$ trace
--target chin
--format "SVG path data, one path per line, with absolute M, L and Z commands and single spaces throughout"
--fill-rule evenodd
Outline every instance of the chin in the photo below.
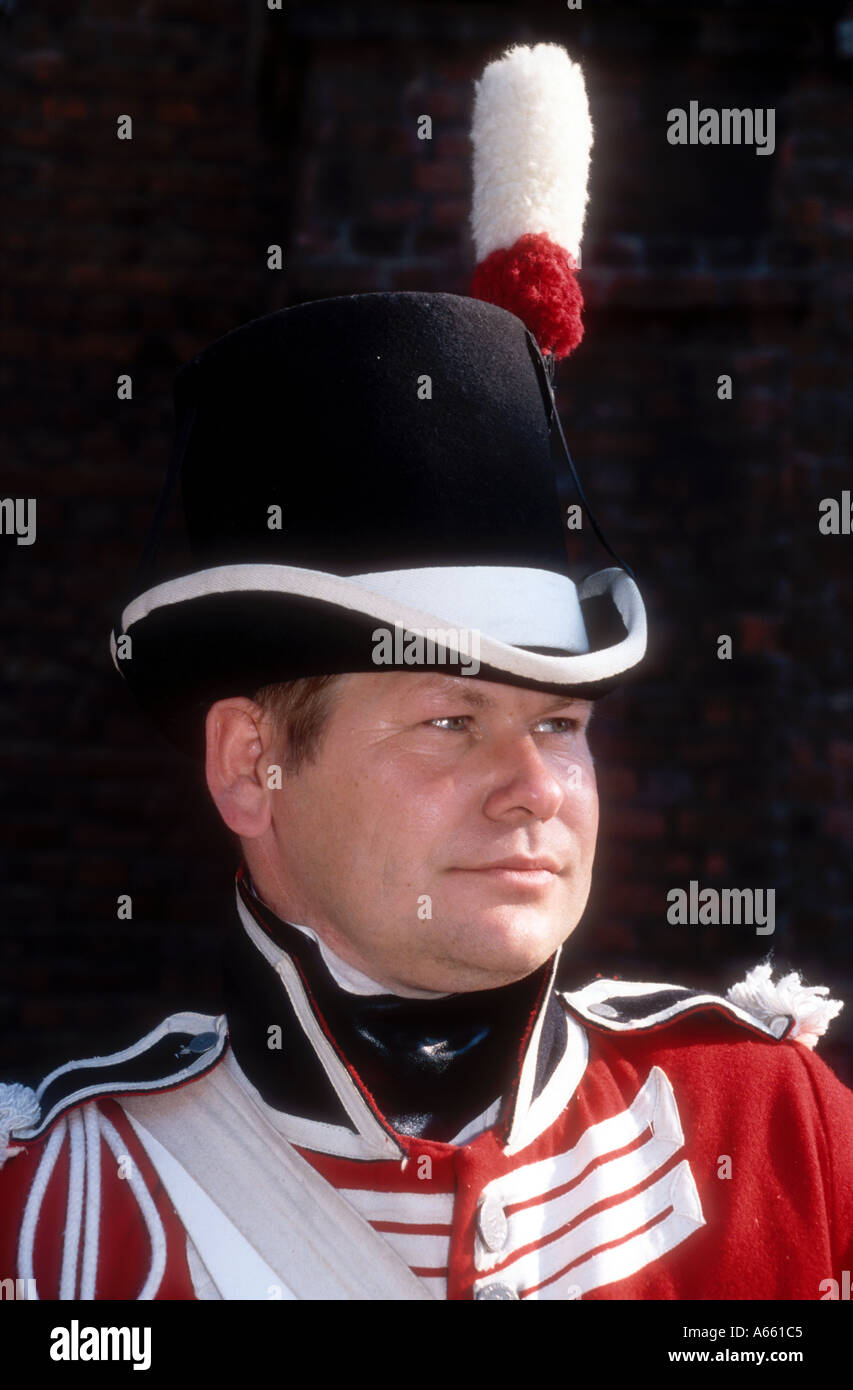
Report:
M 520 979 L 536 970 L 551 957 L 568 934 L 565 914 L 556 920 L 552 912 L 536 912 L 526 909 L 505 907 L 467 918 L 449 933 L 449 955 L 462 973 L 467 967 L 472 971 L 488 972 L 498 984 L 498 976 L 504 982 Z

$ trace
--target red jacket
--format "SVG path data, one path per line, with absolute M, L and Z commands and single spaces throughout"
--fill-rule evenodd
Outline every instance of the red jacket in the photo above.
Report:
M 330 1047 L 313 1000 L 292 970 L 285 1034 L 299 1032 L 323 1062 L 321 1076 L 335 1107 L 322 1122 L 283 1107 L 272 1111 L 229 1052 L 225 1019 L 177 1014 L 123 1054 L 60 1067 L 41 1087 L 41 1115 L 36 1123 L 13 1125 L 9 1157 L 0 1173 L 0 1269 L 36 1283 L 39 1298 L 173 1299 L 279 1296 L 262 1261 L 252 1273 L 253 1248 L 247 1246 L 244 1283 L 235 1282 L 232 1253 L 220 1261 L 214 1240 L 203 1262 L 168 1189 L 122 1108 L 120 1096 L 170 1092 L 177 1116 L 188 1099 L 217 1091 L 217 1074 L 237 1083 L 249 1104 L 359 1212 L 369 1241 L 376 1231 L 436 1299 L 823 1299 L 853 1266 L 853 1096 L 811 1050 L 789 1037 L 801 1026 L 793 1017 L 754 1016 L 731 1002 L 675 987 L 600 981 L 573 995 L 549 990 L 521 1048 L 515 1085 L 499 1109 L 446 1144 L 400 1134 L 389 1125 L 345 1058 Z M 284 957 L 240 911 L 266 970 Z M 0 1114 L 14 1108 L 14 1092 L 0 1090 Z M 264 1207 L 264 1192 L 252 1190 L 237 1196 Z

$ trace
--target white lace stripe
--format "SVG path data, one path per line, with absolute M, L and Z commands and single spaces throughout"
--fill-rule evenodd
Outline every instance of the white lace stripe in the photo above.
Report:
M 450 1234 L 442 1235 L 425 1234 L 415 1231 L 390 1231 L 382 1229 L 378 1233 L 393 1249 L 398 1256 L 413 1270 L 428 1269 L 442 1271 L 447 1271 L 449 1260 Z
M 569 1287 L 581 1291 L 581 1296 L 603 1285 L 627 1278 L 658 1259 L 684 1241 L 705 1223 L 696 1187 L 686 1159 L 663 1180 L 661 1186 L 669 1180 L 668 1197 L 673 1209 L 665 1218 L 646 1231 L 641 1231 L 611 1248 L 598 1251 L 581 1264 L 574 1265 L 566 1274 L 532 1293 L 530 1297 L 537 1300 L 563 1300 Z
M 95 1301 L 100 1232 L 101 1172 L 100 1156 L 101 1142 L 97 1105 L 90 1103 L 82 1108 L 86 1146 L 86 1190 L 84 1243 L 79 1297 L 81 1301 Z
M 522 1201 L 539 1200 L 507 1215 L 508 1233 L 505 1250 L 494 1254 L 488 1251 L 478 1235 L 476 1246 L 477 1269 L 491 1268 L 506 1256 L 506 1251 L 519 1250 L 553 1235 L 573 1222 L 604 1198 L 611 1198 L 630 1191 L 652 1176 L 683 1146 L 683 1136 L 670 1083 L 662 1071 L 654 1068 L 639 1096 L 651 1093 L 655 1099 L 651 1113 L 647 1120 L 644 1105 L 637 1109 L 638 1134 L 651 1127 L 651 1137 L 638 1147 L 617 1157 L 609 1157 L 603 1144 L 598 1148 L 601 1161 L 567 1191 L 561 1190 L 579 1176 L 586 1164 L 578 1164 L 576 1149 L 554 1157 L 544 1168 L 535 1164 L 527 1167 L 528 1187 Z M 501 1179 L 488 1184 L 484 1194 L 499 1193 L 503 1208 L 509 1206 L 506 1181 Z M 533 1180 L 547 1178 L 547 1186 L 544 1192 Z M 611 1152 L 622 1145 L 612 1145 Z
M 403 1226 L 402 1230 L 382 1230 L 378 1233 L 412 1269 L 447 1270 L 453 1217 L 453 1194 L 388 1192 L 342 1188 L 338 1193 L 369 1222 Z M 440 1229 L 424 1230 L 425 1226 Z
M 494 1191 L 504 1207 L 529 1199 L 537 1194 L 545 1194 L 579 1176 L 592 1160 L 624 1147 L 639 1137 L 651 1124 L 657 1107 L 660 1116 L 659 1093 L 671 1088 L 662 1071 L 655 1066 L 628 1109 L 587 1128 L 573 1148 L 566 1152 L 523 1165 L 486 1185 L 482 1192 L 484 1197 Z
M 453 1193 L 431 1193 L 416 1194 L 401 1192 L 385 1192 L 360 1189 L 338 1188 L 339 1194 L 367 1220 L 400 1223 L 414 1226 L 435 1225 L 446 1225 L 449 1234 L 453 1218 Z
M 660 1240 L 667 1249 L 669 1233 L 641 1232 L 641 1228 L 657 1217 L 663 1217 L 670 1207 L 676 1207 L 677 1229 L 674 1245 L 704 1221 L 688 1163 L 684 1162 L 639 1194 L 611 1206 L 589 1217 L 563 1236 L 520 1257 L 501 1272 L 501 1278 L 508 1276 L 523 1298 L 525 1289 L 533 1290 L 601 1246 L 632 1237 L 637 1237 L 638 1268 L 658 1258 L 661 1251 Z M 568 1282 L 580 1283 L 574 1269 L 564 1274 Z M 689 1210 L 680 1210 L 675 1206 L 689 1196 Z M 481 1282 L 489 1282 L 495 1276 L 488 1276 Z M 621 1276 L 609 1275 L 608 1281 Z
M 594 1169 L 577 1186 L 555 1198 L 546 1197 L 542 1202 L 512 1214 L 508 1221 L 508 1249 L 519 1250 L 553 1235 L 580 1217 L 601 1199 L 630 1191 L 663 1166 L 680 1146 L 665 1140 L 652 1139 L 637 1150 L 602 1164 Z M 487 1268 L 497 1262 L 494 1258 L 482 1257 L 478 1247 L 477 1268 Z
M 36 1281 L 33 1265 L 34 1247 L 37 1225 L 46 1189 L 67 1134 L 67 1124 L 64 1118 L 51 1133 L 40 1162 L 26 1203 L 20 1232 L 18 1257 L 20 1277 Z M 34 1298 L 39 1299 L 37 1285 L 34 1281 Z
M 134 1163 L 132 1162 L 127 1179 L 139 1205 L 148 1230 L 152 1253 L 151 1266 L 141 1291 L 137 1296 L 137 1301 L 152 1301 L 162 1281 L 166 1265 L 166 1241 L 165 1232 L 154 1202 Z M 99 1112 L 98 1119 L 101 1131 L 116 1159 L 120 1160 L 125 1155 L 126 1145 L 113 1124 L 103 1113 Z
M 68 1124 L 70 1147 L 68 1190 L 59 1294 L 60 1301 L 71 1301 L 75 1300 L 77 1269 L 82 1221 L 84 1184 L 86 1160 L 85 1153 L 84 1126 L 79 1111 L 75 1110 L 68 1117 Z

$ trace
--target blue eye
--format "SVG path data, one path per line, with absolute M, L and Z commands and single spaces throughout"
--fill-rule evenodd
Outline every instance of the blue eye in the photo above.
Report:
M 452 724 L 461 724 L 466 725 L 471 716 L 444 716 L 426 721 L 429 726 L 436 726 Z M 459 728 L 450 731 L 461 731 Z
M 540 721 L 541 724 L 562 725 L 568 727 L 559 732 L 570 732 L 575 733 L 580 731 L 583 727 L 581 721 L 567 717 L 561 717 Z
M 581 732 L 584 726 L 582 721 L 568 717 L 555 717 L 541 720 L 535 728 L 541 728 L 548 725 L 553 726 L 563 726 L 556 729 L 557 734 L 576 733 Z M 439 727 L 443 726 L 452 732 L 461 732 L 468 726 L 471 720 L 471 715 L 463 716 L 442 716 L 426 721 L 427 726 Z M 454 724 L 456 728 L 447 728 Z

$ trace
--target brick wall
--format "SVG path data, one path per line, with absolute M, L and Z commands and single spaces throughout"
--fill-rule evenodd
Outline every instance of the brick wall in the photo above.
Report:
M 602 792 L 602 829 L 593 897 L 566 959 L 572 981 L 596 972 L 726 986 L 773 945 L 778 957 L 853 998 L 851 910 L 850 537 L 818 534 L 818 501 L 849 486 L 850 239 L 849 66 L 838 31 L 845 4 L 589 4 L 578 12 L 553 4 L 283 4 L 154 0 L 121 7 L 94 0 L 36 6 L 6 3 L 0 95 L 6 132 L 3 496 L 38 496 L 38 543 L 18 548 L 3 536 L 0 873 L 3 921 L 0 1064 L 19 1076 L 115 1035 L 129 1037 L 173 1007 L 216 1007 L 216 945 L 229 913 L 233 854 L 196 771 L 146 727 L 111 667 L 106 642 L 116 601 L 142 543 L 169 453 L 172 376 L 181 362 L 234 325 L 293 302 L 373 288 L 465 291 L 470 271 L 468 127 L 474 78 L 509 42 L 562 41 L 585 66 L 596 136 L 582 275 L 587 339 L 560 373 L 560 402 L 569 443 L 606 534 L 637 571 L 653 627 L 646 680 L 601 705 L 594 739 Z M 666 924 L 666 891 L 689 883 L 775 888 L 777 933 L 761 939 L 744 927 L 676 927 Z M 775 107 L 776 152 L 668 146 L 665 113 L 694 99 L 712 106 Z M 852 1030 L 839 1019 L 823 1054 L 843 1071 Z M 116 922 L 116 895 L 133 895 L 133 922 Z M 133 376 L 133 401 L 115 399 L 119 372 Z M 284 248 L 282 272 L 265 268 L 270 242 Z M 133 115 L 133 142 L 115 138 L 120 114 Z M 419 114 L 432 116 L 433 140 L 416 139 Z M 733 400 L 717 399 L 719 374 L 733 376 Z M 721 633 L 733 637 L 733 660 L 716 659 Z

